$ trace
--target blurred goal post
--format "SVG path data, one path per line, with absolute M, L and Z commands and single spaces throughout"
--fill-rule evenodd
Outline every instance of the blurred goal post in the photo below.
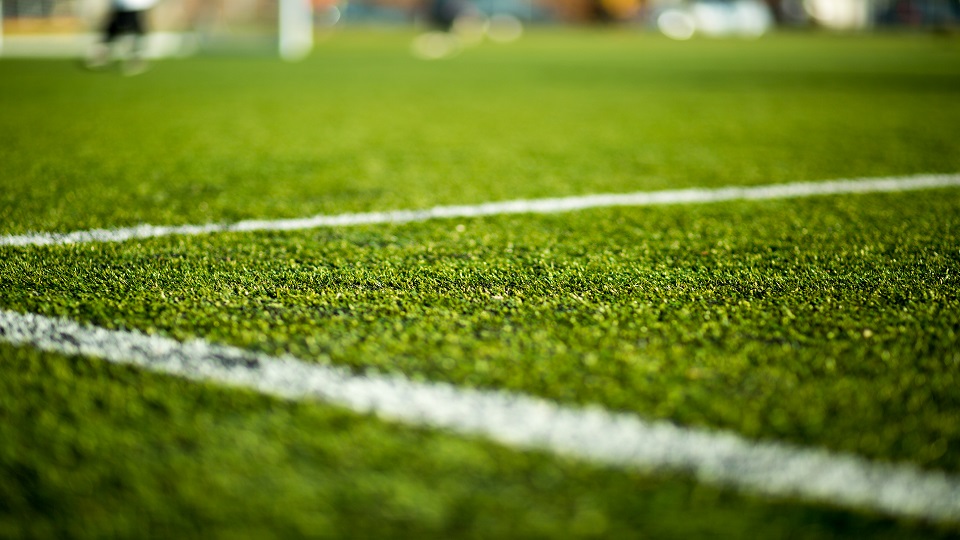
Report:
M 317 0 L 161 0 L 149 12 L 148 54 L 153 57 L 180 56 L 206 51 L 237 53 L 277 54 L 285 60 L 297 60 L 307 55 L 313 47 L 313 4 Z M 0 0 L 0 56 L 75 56 L 84 52 L 99 38 L 111 0 Z

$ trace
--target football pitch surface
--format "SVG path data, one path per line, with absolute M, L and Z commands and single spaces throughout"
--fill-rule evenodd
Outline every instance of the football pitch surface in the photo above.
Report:
M 141 77 L 86 72 L 66 61 L 0 60 L 0 536 L 650 537 L 929 538 L 960 534 L 960 187 L 960 42 L 950 37 L 775 35 L 759 41 L 674 41 L 623 32 L 538 31 L 511 45 L 483 44 L 445 62 L 420 62 L 409 53 L 409 34 L 357 30 L 331 36 L 303 63 L 287 65 L 270 58 L 202 57 L 161 62 Z M 639 194 L 629 203 L 586 205 L 592 194 Z

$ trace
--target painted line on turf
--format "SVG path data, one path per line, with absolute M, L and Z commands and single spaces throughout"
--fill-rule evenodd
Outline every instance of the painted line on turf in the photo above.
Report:
M 960 186 L 960 174 L 942 174 L 793 183 L 745 187 L 732 186 L 712 189 L 701 188 L 619 194 L 602 194 L 557 198 L 492 202 L 475 205 L 439 206 L 430 209 L 324 215 L 296 219 L 248 220 L 234 223 L 173 226 L 141 225 L 127 228 L 86 230 L 66 233 L 39 233 L 0 236 L 0 246 L 34 246 L 98 242 L 103 243 L 176 235 L 197 235 L 222 232 L 283 231 L 379 224 L 399 224 L 437 219 L 467 218 L 514 214 L 541 214 L 566 212 L 605 207 L 711 203 L 723 201 L 785 199 L 828 195 L 908 191 Z
M 61 354 L 89 356 L 192 379 L 248 389 L 291 400 L 313 399 L 413 426 L 447 429 L 460 434 L 482 436 L 517 449 L 544 450 L 598 464 L 650 471 L 677 471 L 691 474 L 698 480 L 771 496 L 792 497 L 934 521 L 960 521 L 960 476 L 924 471 L 910 465 L 876 463 L 857 456 L 778 443 L 749 441 L 733 433 L 686 428 L 660 421 L 648 421 L 631 414 L 610 412 L 603 409 L 569 407 L 521 394 L 460 388 L 448 384 L 414 382 L 400 376 L 351 374 L 344 369 L 308 363 L 289 356 L 275 357 L 198 340 L 184 342 L 134 331 L 107 330 L 62 319 L 0 310 L 0 340 Z

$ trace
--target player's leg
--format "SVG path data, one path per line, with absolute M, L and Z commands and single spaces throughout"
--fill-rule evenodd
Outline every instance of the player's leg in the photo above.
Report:
M 147 67 L 146 58 L 147 37 L 147 30 L 144 11 L 127 11 L 125 14 L 125 23 L 127 30 L 131 35 L 133 39 L 130 54 L 124 65 L 124 74 L 131 75 L 142 73 Z
M 88 54 L 86 60 L 87 67 L 94 69 L 105 67 L 109 63 L 112 52 L 112 46 L 123 31 L 123 22 L 122 12 L 114 8 L 111 8 L 101 32 L 101 37 L 100 41 L 94 44 Z

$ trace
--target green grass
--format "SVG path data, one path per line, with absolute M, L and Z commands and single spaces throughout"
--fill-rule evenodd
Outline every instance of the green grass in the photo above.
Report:
M 555 216 L 518 216 L 292 232 L 173 237 L 105 245 L 1 248 L 0 307 L 185 338 L 195 337 L 327 363 L 476 387 L 511 389 L 568 404 L 594 404 L 686 425 L 728 429 L 757 440 L 779 440 L 960 473 L 960 297 L 960 190 L 667 207 L 605 209 Z M 786 34 L 752 43 L 713 40 L 681 43 L 621 32 L 539 32 L 510 47 L 486 45 L 447 62 L 420 62 L 409 56 L 407 34 L 354 32 L 336 35 L 303 64 L 286 65 L 264 58 L 200 58 L 163 62 L 139 79 L 87 73 L 63 61 L 0 62 L 0 232 L 61 231 L 142 223 L 171 224 L 422 207 L 527 197 L 960 171 L 960 44 L 913 34 L 857 38 Z M 443 434 L 394 426 L 318 404 L 289 403 L 113 366 L 94 359 L 67 358 L 4 345 L 0 349 L 0 535 L 149 535 L 520 536 L 928 537 L 959 532 L 847 510 L 740 495 L 678 478 L 611 470 Z
M 195 384 L 86 359 L 59 357 L 1 345 L 5 375 L 0 381 L 0 414 L 7 418 L 30 418 L 31 422 L 0 424 L 2 481 L 0 485 L 0 537 L 304 537 L 474 537 L 624 537 L 683 538 L 713 536 L 792 538 L 948 538 L 952 530 L 796 504 L 766 502 L 672 477 L 654 478 L 617 470 L 596 469 L 546 455 L 512 452 L 488 443 L 393 426 L 319 405 L 280 402 L 248 393 Z
M 6 61 L 0 88 L 0 160 L 5 166 L 0 219 L 4 232 L 60 230 L 152 222 L 179 223 L 271 217 L 613 191 L 774 182 L 960 170 L 956 140 L 959 45 L 926 37 L 855 39 L 782 35 L 757 43 L 723 42 L 676 43 L 624 33 L 549 33 L 506 47 L 488 45 L 448 62 L 421 62 L 408 53 L 409 35 L 349 35 L 325 43 L 307 63 L 290 66 L 268 59 L 205 58 L 161 63 L 145 77 L 124 79 L 113 73 L 91 75 L 68 63 Z

